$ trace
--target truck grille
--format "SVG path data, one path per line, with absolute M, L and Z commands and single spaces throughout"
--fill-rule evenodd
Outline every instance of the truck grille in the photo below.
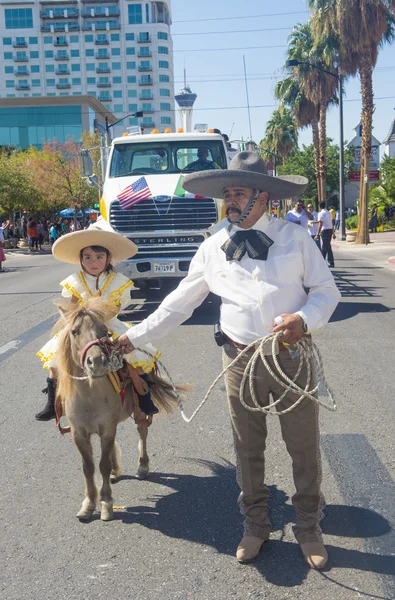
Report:
M 144 260 L 173 258 L 184 259 L 191 259 L 197 251 L 200 245 L 205 239 L 203 235 L 180 236 L 165 236 L 161 237 L 157 236 L 151 238 L 146 236 L 142 237 L 130 237 L 129 239 L 135 243 L 138 247 L 138 253 L 135 258 L 139 261 Z
M 154 201 L 151 197 L 128 209 L 122 210 L 117 200 L 113 201 L 110 208 L 110 225 L 118 232 L 122 234 L 149 232 L 206 230 L 217 222 L 217 212 L 216 205 L 213 199 L 194 199 L 178 197 L 174 197 L 164 202 Z

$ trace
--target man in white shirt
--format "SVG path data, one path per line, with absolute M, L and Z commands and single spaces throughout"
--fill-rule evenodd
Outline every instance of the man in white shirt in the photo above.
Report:
M 321 251 L 325 260 L 328 255 L 328 263 L 331 268 L 335 267 L 333 252 L 331 246 L 331 238 L 335 239 L 336 237 L 333 227 L 333 221 L 331 212 L 326 209 L 326 202 L 320 202 L 319 207 L 320 207 L 320 211 L 318 215 L 318 231 L 314 241 L 317 241 L 321 235 L 322 246 Z
M 309 210 L 305 208 L 302 200 L 298 200 L 295 204 L 294 208 L 287 213 L 286 218 L 287 221 L 300 225 L 307 229 L 310 220 L 313 220 L 313 215 Z
M 266 213 L 267 199 L 282 199 L 301 194 L 308 184 L 307 179 L 299 176 L 270 177 L 261 158 L 255 152 L 241 152 L 234 157 L 228 169 L 188 175 L 182 184 L 190 192 L 211 197 L 223 197 L 229 225 L 205 240 L 192 260 L 188 274 L 152 315 L 119 338 L 120 349 L 123 353 L 164 336 L 190 317 L 194 309 L 200 305 L 211 291 L 222 298 L 220 325 L 226 342 L 223 348 L 224 365 L 228 366 L 246 346 L 272 332 L 283 332 L 283 341 L 292 344 L 300 340 L 305 334 L 326 324 L 338 302 L 340 296 L 330 272 L 304 227 L 296 227 L 282 219 L 270 219 Z M 271 527 L 268 515 L 268 490 L 264 483 L 265 463 L 264 454 L 267 431 L 265 413 L 248 411 L 240 402 L 239 394 L 242 377 L 251 353 L 246 355 L 227 372 L 226 384 L 236 452 L 238 481 L 241 489 L 239 503 L 245 519 L 244 534 L 235 554 L 239 562 L 249 562 L 258 555 L 263 544 L 269 537 Z M 323 502 L 320 490 L 321 476 L 317 405 L 305 399 L 294 409 L 280 417 L 283 438 L 293 462 L 294 481 L 297 491 L 293 498 L 296 515 L 295 536 L 309 565 L 314 568 L 323 568 L 327 560 L 326 550 L 322 542 L 319 524 Z M 256 385 L 260 405 L 268 405 L 270 394 L 275 401 L 284 391 L 260 362 Z M 282 342 L 278 350 L 278 360 L 289 377 L 294 378 L 300 361 L 292 360 Z M 297 398 L 289 393 L 282 401 L 282 408 L 290 406 Z M 296 382 L 304 388 L 307 369 L 303 367 Z M 252 406 L 249 390 L 245 390 L 245 401 Z M 273 325 L 277 315 L 283 318 L 282 325 Z
M 318 212 L 314 210 L 314 208 L 312 204 L 308 204 L 307 209 L 311 214 L 313 217 L 313 219 L 309 221 L 308 226 L 308 231 L 310 235 L 314 240 L 315 242 L 319 249 L 321 249 L 320 237 L 318 237 L 318 240 L 315 240 L 316 235 L 317 237 L 318 229 Z

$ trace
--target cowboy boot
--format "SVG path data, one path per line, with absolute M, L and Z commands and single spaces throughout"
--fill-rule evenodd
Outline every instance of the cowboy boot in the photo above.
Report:
M 142 387 L 147 390 L 145 394 L 141 394 L 136 390 L 139 402 L 139 406 L 142 411 L 148 416 L 156 414 L 159 412 L 158 408 L 156 407 L 151 398 L 151 394 L 149 389 L 153 383 L 149 379 L 148 374 L 141 374 L 140 377 L 145 382 Z
M 47 402 L 43 410 L 35 415 L 35 419 L 41 421 L 48 421 L 56 417 L 54 405 L 55 401 L 57 380 L 55 379 L 47 378 L 47 387 L 41 392 L 48 394 Z

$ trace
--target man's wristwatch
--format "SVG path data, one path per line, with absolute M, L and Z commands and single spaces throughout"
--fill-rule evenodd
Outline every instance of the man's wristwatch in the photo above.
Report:
M 308 326 L 304 319 L 302 318 L 304 317 L 301 317 L 302 321 L 302 324 L 304 333 L 308 334 Z

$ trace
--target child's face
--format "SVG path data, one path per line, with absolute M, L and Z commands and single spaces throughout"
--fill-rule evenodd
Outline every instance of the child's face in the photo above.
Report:
M 107 266 L 107 256 L 105 252 L 101 252 L 97 253 L 91 247 L 87 247 L 83 249 L 82 256 L 82 263 L 87 272 L 91 275 L 98 276 L 104 271 Z

